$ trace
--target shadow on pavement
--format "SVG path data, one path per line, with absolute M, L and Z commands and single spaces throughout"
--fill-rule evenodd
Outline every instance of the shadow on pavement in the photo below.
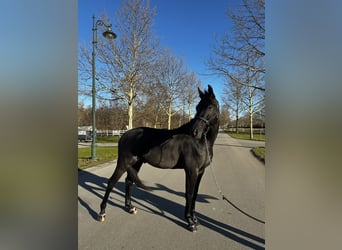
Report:
M 154 194 L 153 192 L 148 192 L 139 188 L 132 187 L 132 203 L 137 206 L 137 208 L 147 212 L 156 214 L 169 220 L 180 226 L 187 228 L 187 226 L 184 220 L 184 204 L 180 204 L 170 200 Z M 265 245 L 265 240 L 259 237 L 244 231 L 211 218 L 203 214 L 195 212 L 201 226 L 210 229 L 243 245 L 255 249 L 265 249 L 265 248 L 254 243 L 254 241 Z M 99 192 L 105 194 L 107 179 L 84 170 L 79 170 L 78 184 L 96 196 L 100 198 L 99 205 L 103 197 Z M 164 191 L 175 195 L 184 197 L 184 193 L 175 191 L 161 184 L 157 184 L 151 189 L 154 190 Z M 88 212 L 93 219 L 97 221 L 97 212 L 92 208 L 80 197 L 77 197 L 79 202 Z M 118 182 L 112 192 L 113 192 L 121 196 L 124 202 L 124 192 L 125 182 Z M 203 194 L 198 194 L 197 201 L 198 202 L 210 203 L 210 199 L 218 199 L 215 197 Z M 109 199 L 107 205 L 115 206 L 125 210 L 123 205 L 116 204 Z
M 222 146 L 231 147 L 235 147 L 246 148 L 251 149 L 256 146 L 250 146 L 240 145 L 226 144 L 215 144 L 215 146 Z

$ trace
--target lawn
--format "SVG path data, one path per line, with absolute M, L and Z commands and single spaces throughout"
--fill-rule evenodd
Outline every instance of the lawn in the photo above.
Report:
M 116 159 L 118 154 L 118 147 L 116 146 L 105 146 L 101 147 L 97 147 L 96 151 L 97 155 L 97 160 L 92 161 L 91 158 L 91 148 L 89 147 L 82 148 L 78 148 L 78 168 L 83 169 L 103 163 Z
M 235 132 L 227 132 L 230 136 L 236 139 L 241 139 L 250 140 L 250 136 L 249 133 L 240 133 L 236 134 Z M 255 133 L 253 136 L 253 140 L 261 141 L 265 141 L 265 135 L 263 134 Z
M 117 143 L 119 141 L 120 137 L 118 136 L 98 136 L 96 140 L 96 142 L 101 143 Z
M 252 153 L 260 160 L 263 162 L 265 162 L 265 147 L 256 147 L 252 149 Z
M 252 152 L 260 161 L 265 162 L 265 147 L 256 147 L 252 149 Z M 236 134 L 235 132 L 227 132 L 230 136 L 236 139 L 239 139 L 250 140 L 250 136 L 249 133 L 240 133 Z M 261 141 L 265 141 L 265 136 L 266 135 L 257 133 L 253 135 L 253 140 Z

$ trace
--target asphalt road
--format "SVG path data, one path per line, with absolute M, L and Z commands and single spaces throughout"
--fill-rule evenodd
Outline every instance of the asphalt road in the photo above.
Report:
M 188 231 L 183 217 L 185 200 L 184 196 L 185 184 L 185 175 L 183 170 L 161 170 L 145 164 L 139 173 L 140 178 L 148 185 L 152 187 L 153 191 L 149 192 L 133 187 L 132 203 L 138 208 L 138 213 L 134 216 L 124 210 L 124 181 L 125 175 L 121 178 L 112 192 L 107 205 L 105 222 L 97 222 L 97 216 L 99 206 L 105 191 L 107 180 L 111 175 L 115 167 L 115 162 L 109 163 L 79 172 L 78 199 L 78 241 L 79 249 L 141 249 L 145 250 L 156 249 L 179 249 L 183 250 L 194 249 L 265 249 L 265 225 L 246 216 L 222 199 L 219 194 L 210 167 L 214 172 L 218 183 L 224 195 L 242 210 L 263 221 L 265 216 L 265 166 L 251 154 L 250 149 L 256 146 L 264 145 L 264 142 L 245 141 L 233 139 L 226 134 L 220 133 L 214 147 L 214 157 L 211 166 L 207 168 L 201 183 L 196 205 L 197 216 L 201 225 L 195 233 Z
M 91 142 L 78 142 L 78 148 L 82 148 L 89 147 L 91 146 Z M 117 143 L 96 143 L 96 145 L 100 147 L 103 146 L 116 146 L 119 144 Z

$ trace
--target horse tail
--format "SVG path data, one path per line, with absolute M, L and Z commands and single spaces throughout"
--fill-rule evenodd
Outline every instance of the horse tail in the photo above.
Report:
M 151 188 L 144 185 L 142 181 L 140 179 L 137 174 L 137 172 L 134 168 L 130 167 L 127 170 L 128 173 L 138 187 L 142 188 L 146 190 L 151 191 Z

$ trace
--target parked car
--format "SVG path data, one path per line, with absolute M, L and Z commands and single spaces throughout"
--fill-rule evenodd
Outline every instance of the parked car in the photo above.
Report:
M 84 128 L 79 128 L 78 131 L 78 141 L 80 142 L 84 141 L 82 142 L 87 142 L 92 141 L 92 131 L 88 129 Z

